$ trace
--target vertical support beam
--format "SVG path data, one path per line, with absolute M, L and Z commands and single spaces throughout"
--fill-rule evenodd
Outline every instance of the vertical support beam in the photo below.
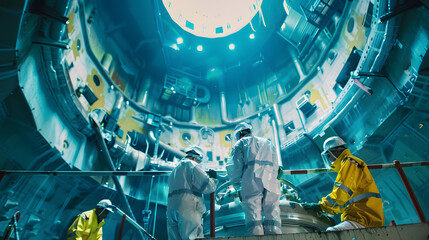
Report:
M 214 194 L 216 193 L 211 193 L 210 196 L 210 237 L 214 238 L 215 236 L 215 199 Z
M 422 223 L 426 223 L 427 222 L 423 212 L 419 203 L 405 174 L 399 161 L 395 160 L 394 163 L 397 170 L 409 195 L 415 209 Z
M 123 231 L 124 227 L 124 224 L 126 219 L 126 215 L 124 213 L 122 219 L 121 224 L 120 231 L 119 233 L 118 240 L 122 240 Z

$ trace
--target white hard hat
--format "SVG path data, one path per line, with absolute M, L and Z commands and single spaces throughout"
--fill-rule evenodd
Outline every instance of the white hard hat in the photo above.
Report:
M 100 201 L 97 205 L 98 208 L 103 208 L 109 211 L 109 212 L 113 212 L 112 204 L 110 200 L 108 199 L 104 199 Z
M 332 161 L 330 160 L 330 156 L 332 158 L 335 158 L 339 156 L 334 156 L 330 150 L 337 147 L 344 146 L 346 145 L 345 141 L 339 137 L 338 136 L 334 136 L 327 139 L 325 141 L 323 146 L 324 150 L 321 154 L 322 159 L 324 164 L 327 169 L 332 168 Z
M 252 126 L 249 124 L 245 122 L 243 122 L 239 124 L 235 127 L 234 131 L 241 131 L 245 129 L 247 129 L 252 130 Z
M 337 136 L 333 136 L 325 140 L 323 147 L 324 151 L 335 148 L 341 146 L 345 146 L 346 144 L 346 142 L 341 138 Z
M 252 126 L 249 124 L 245 122 L 243 122 L 239 124 L 235 127 L 233 134 L 233 139 L 234 141 L 238 141 L 240 138 L 240 133 L 243 131 L 248 129 L 250 134 L 252 130 Z
M 204 151 L 198 146 L 192 146 L 185 149 L 186 156 L 195 157 L 199 159 L 201 161 L 204 156 Z

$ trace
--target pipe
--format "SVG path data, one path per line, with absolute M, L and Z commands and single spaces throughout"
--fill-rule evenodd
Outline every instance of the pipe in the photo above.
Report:
M 399 161 L 395 160 L 394 163 L 396 168 L 405 187 L 411 200 L 419 218 L 422 223 L 426 223 L 427 221 L 424 214 L 422 209 L 418 201 L 410 184 L 403 170 Z
M 149 213 L 150 207 L 150 201 L 152 193 L 153 187 L 153 181 L 155 176 L 153 175 L 152 174 L 151 180 L 148 196 L 148 198 L 146 202 L 146 205 L 144 210 L 145 210 L 144 212 L 148 211 Z M 146 215 L 148 216 L 147 222 L 143 221 L 144 223 L 144 227 L 147 228 L 149 227 L 150 215 L 151 214 Z
M 267 108 L 266 108 L 248 116 L 239 118 L 233 120 L 229 120 L 227 117 L 227 108 L 226 103 L 225 92 L 224 91 L 220 91 L 221 109 L 221 117 L 222 123 L 227 125 L 228 126 L 235 125 L 248 119 L 254 118 L 261 114 L 265 113 L 271 109 Z M 210 127 L 214 130 L 221 130 L 216 128 L 220 128 L 218 127 Z
M 162 148 L 171 153 L 175 156 L 181 159 L 185 157 L 185 153 L 184 153 L 169 145 L 161 141 L 159 141 L 159 145 L 160 144 Z M 150 130 L 148 136 L 152 143 L 154 143 L 156 142 L 156 138 L 155 135 L 152 130 Z
M 280 112 L 280 109 L 278 104 L 276 103 L 271 107 L 273 107 L 275 118 L 278 128 L 283 127 L 284 124 L 282 116 Z
M 100 149 L 99 149 L 108 166 L 112 171 L 116 169 L 115 168 L 112 160 L 110 156 L 109 151 L 107 147 L 105 142 L 98 124 L 94 119 L 90 117 L 89 120 L 94 131 L 96 140 Z M 117 176 L 112 175 L 111 177 L 114 183 L 122 203 L 126 208 L 133 220 L 135 220 L 135 218 L 131 208 L 125 194 L 121 185 L 117 177 Z M 140 233 L 143 239 L 143 235 L 141 231 Z
M 278 164 L 279 166 L 283 166 L 282 160 L 281 157 L 280 146 L 281 148 L 279 141 L 280 140 L 279 137 L 276 121 L 273 119 L 272 120 L 272 125 L 274 136 L 274 140 L 276 151 L 277 158 L 278 160 Z
M 210 194 L 210 237 L 213 238 L 215 237 L 215 196 L 214 192 Z
M 296 49 L 289 46 L 288 47 L 288 51 L 293 63 L 298 74 L 300 78 L 300 81 L 304 79 L 305 78 L 307 74 L 303 71 L 304 67 L 301 61 L 301 60 L 298 59 L 296 51 L 297 51 Z
M 157 213 L 158 204 L 159 194 L 159 189 L 157 189 L 156 199 L 155 204 L 154 217 L 154 221 L 153 225 L 152 234 L 155 235 L 155 229 L 156 225 Z M 157 178 L 157 181 L 159 185 L 159 178 Z
M 162 131 L 158 128 L 156 129 L 155 138 L 155 143 L 153 157 L 156 160 L 158 157 L 158 153 L 159 143 L 160 131 Z
M 115 91 L 116 99 L 114 104 L 112 108 L 110 116 L 116 120 L 116 122 L 119 118 L 123 101 L 124 99 L 123 95 L 119 92 L 117 91 Z

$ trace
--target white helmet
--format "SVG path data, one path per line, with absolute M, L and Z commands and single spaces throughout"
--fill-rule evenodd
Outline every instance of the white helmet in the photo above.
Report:
M 193 157 L 197 158 L 199 162 L 199 166 L 204 170 L 205 170 L 208 160 L 204 152 L 200 147 L 195 145 L 187 148 L 184 150 L 186 154 L 187 157 Z
M 337 136 L 333 136 L 325 140 L 323 147 L 323 151 L 324 150 L 321 154 L 322 159 L 326 168 L 330 168 L 332 164 L 331 159 L 330 161 L 329 155 L 330 155 L 335 158 L 339 157 L 337 156 L 335 156 L 329 151 L 337 147 L 344 146 L 346 145 L 346 142 L 341 138 Z
M 189 147 L 184 150 L 186 154 L 186 156 L 193 157 L 199 158 L 197 159 L 201 162 L 204 156 L 205 155 L 203 150 L 198 146 L 192 146 L 190 147 Z
M 235 127 L 233 134 L 232 134 L 235 141 L 238 141 L 240 138 L 240 133 L 243 131 L 248 130 L 248 131 L 250 134 L 252 130 L 252 126 L 249 124 L 245 122 L 243 122 L 239 124 Z
M 109 212 L 113 212 L 112 205 L 111 201 L 108 199 L 104 199 L 102 200 L 97 204 L 97 208 L 102 208 L 108 210 Z

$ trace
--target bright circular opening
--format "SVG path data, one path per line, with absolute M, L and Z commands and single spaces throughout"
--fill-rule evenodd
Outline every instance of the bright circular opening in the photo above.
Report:
M 260 10 L 263 0 L 195 0 L 162 0 L 163 4 L 173 21 L 177 23 L 181 28 L 188 32 L 197 36 L 211 38 L 225 37 L 238 31 L 245 27 Z
M 229 43 L 229 48 L 230 50 L 234 50 L 235 48 L 235 44 L 231 43 L 230 45 Z

